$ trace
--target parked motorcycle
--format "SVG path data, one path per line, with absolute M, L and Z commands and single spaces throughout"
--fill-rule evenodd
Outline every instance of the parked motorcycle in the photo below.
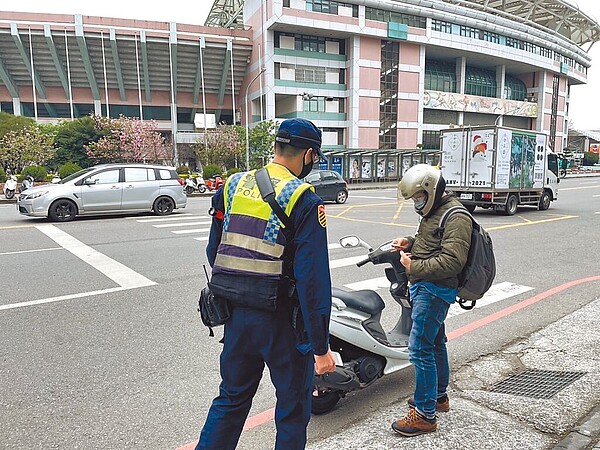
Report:
M 16 176 L 11 174 L 4 184 L 4 190 L 3 188 L 4 195 L 6 199 L 10 199 L 14 198 L 17 187 L 17 178 Z
M 200 193 L 204 193 L 207 187 L 202 177 L 193 178 L 191 175 L 185 179 L 184 184 L 184 190 L 188 196 L 194 193 L 194 191 L 198 191 Z
M 22 192 L 34 186 L 34 178 L 30 175 L 29 175 L 25 177 L 21 184 L 20 191 L 21 192 Z
M 347 236 L 340 239 L 340 245 L 345 248 L 364 247 L 370 251 L 365 259 L 357 263 L 358 268 L 369 262 L 376 264 L 390 264 L 385 269 L 385 274 L 390 283 L 389 291 L 393 299 L 401 305 L 402 313 L 393 329 L 385 332 L 380 321 L 382 312 L 385 307 L 384 301 L 378 293 L 372 290 L 347 291 L 332 287 L 332 310 L 330 322 L 330 347 L 336 361 L 336 371 L 314 377 L 314 388 L 312 407 L 312 414 L 323 414 L 333 409 L 340 399 L 350 392 L 366 388 L 383 376 L 400 370 L 410 365 L 408 347 L 408 339 L 412 324 L 407 275 L 400 262 L 399 253 L 391 245 L 392 241 L 384 243 L 374 250 L 357 236 Z
M 211 191 L 215 191 L 219 189 L 224 183 L 224 181 L 222 177 L 218 175 L 217 176 L 209 178 L 206 182 L 206 187 Z

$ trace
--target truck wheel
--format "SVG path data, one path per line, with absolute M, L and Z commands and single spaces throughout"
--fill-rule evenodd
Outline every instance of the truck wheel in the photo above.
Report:
M 541 211 L 547 210 L 550 206 L 551 200 L 549 193 L 546 191 L 544 191 L 541 196 L 540 201 L 539 199 L 538 209 Z
M 510 194 L 508 198 L 504 209 L 504 213 L 509 216 L 511 216 L 515 214 L 517 210 L 518 202 L 517 196 L 513 194 Z

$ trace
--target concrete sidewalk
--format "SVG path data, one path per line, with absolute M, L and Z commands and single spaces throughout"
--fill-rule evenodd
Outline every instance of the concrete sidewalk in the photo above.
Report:
M 478 449 L 493 450 L 536 449 L 600 450 L 600 334 L 597 330 L 600 322 L 600 298 L 588 305 L 533 334 L 528 338 L 510 345 L 496 353 L 484 356 L 461 367 L 451 375 L 450 412 L 439 414 L 437 432 L 406 439 L 391 430 L 391 423 L 407 411 L 406 398 L 392 407 L 377 411 L 374 415 L 337 435 L 311 445 L 309 450 L 394 449 L 463 450 Z M 491 392 L 492 387 L 512 376 L 529 370 L 548 371 L 535 373 L 543 379 L 525 381 L 519 391 L 514 389 L 512 393 Z M 547 399 L 529 397 L 533 390 L 544 388 L 547 382 L 557 388 L 563 383 L 567 385 Z M 567 384 L 569 375 L 575 372 L 581 377 Z

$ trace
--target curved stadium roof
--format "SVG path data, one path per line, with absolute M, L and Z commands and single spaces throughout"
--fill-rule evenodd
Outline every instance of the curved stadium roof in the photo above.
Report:
M 591 44 L 600 40 L 600 26 L 597 21 L 580 10 L 577 6 L 562 0 L 390 0 L 393 1 L 426 7 L 431 6 L 440 1 L 482 11 L 524 23 L 547 32 L 557 33 L 578 45 Z M 215 26 L 243 28 L 243 8 L 244 0 L 214 0 L 213 6 L 206 20 L 206 26 Z

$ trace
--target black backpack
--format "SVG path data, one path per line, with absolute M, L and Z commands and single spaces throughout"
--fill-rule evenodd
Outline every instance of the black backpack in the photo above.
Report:
M 490 288 L 494 280 L 496 272 L 496 265 L 492 242 L 491 238 L 484 228 L 481 226 L 463 206 L 454 206 L 447 210 L 440 220 L 439 226 L 442 233 L 445 225 L 450 216 L 456 213 L 460 213 L 468 215 L 471 219 L 473 226 L 467 262 L 459 275 L 459 288 L 457 300 L 462 309 L 471 310 L 475 305 L 476 300 L 480 299 Z M 471 301 L 470 305 L 466 304 Z

